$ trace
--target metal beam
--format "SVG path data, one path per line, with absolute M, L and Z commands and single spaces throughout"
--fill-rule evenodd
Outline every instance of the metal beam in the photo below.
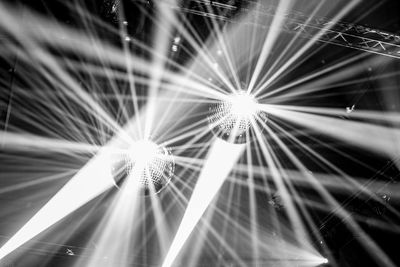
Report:
M 285 19 L 282 29 L 284 32 L 298 33 L 303 37 L 309 39 L 314 39 L 317 32 L 321 31 L 324 33 L 318 37 L 318 41 L 381 55 L 400 59 L 400 35 L 395 34 L 350 23 L 340 22 L 334 22 L 326 18 L 317 17 L 311 18 L 300 12 L 294 11 L 284 15 Z M 177 5 L 170 1 L 166 0 L 164 2 L 172 8 L 184 13 L 191 14 L 234 23 L 239 23 L 233 16 L 227 15 L 236 12 L 240 12 L 244 14 L 251 12 L 256 12 L 256 15 L 267 18 L 275 17 L 276 6 L 264 6 L 261 4 L 250 1 L 242 1 L 245 3 L 240 9 L 232 4 L 226 4 L 210 0 L 197 0 L 185 1 Z M 244 20 L 239 22 L 241 23 L 253 25 L 260 27 L 267 27 L 269 26 Z M 331 27 L 327 31 L 327 26 Z

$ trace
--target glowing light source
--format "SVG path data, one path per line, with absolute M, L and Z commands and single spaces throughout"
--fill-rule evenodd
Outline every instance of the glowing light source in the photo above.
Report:
M 213 133 L 224 140 L 236 143 L 242 143 L 246 142 L 246 136 L 251 126 L 251 121 L 256 121 L 255 118 L 261 114 L 258 108 L 258 102 L 253 96 L 242 90 L 230 95 L 223 101 L 209 105 L 209 113 L 208 120 Z M 266 114 L 262 112 L 262 119 L 266 121 L 267 119 Z
M 141 140 L 132 144 L 132 146 L 128 149 L 119 154 L 112 169 L 112 174 L 117 185 L 119 188 L 127 178 L 132 179 L 137 179 L 138 181 L 139 189 L 146 195 L 153 193 L 159 193 L 170 181 L 174 172 L 175 165 L 173 157 L 169 150 L 167 148 L 159 146 L 155 143 L 149 140 Z

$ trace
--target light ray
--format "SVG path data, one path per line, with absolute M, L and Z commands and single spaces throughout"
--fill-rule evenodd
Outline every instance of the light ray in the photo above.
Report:
M 118 262 L 118 266 L 126 266 L 131 256 L 131 248 L 135 240 L 134 235 L 134 225 L 139 223 L 138 217 L 140 217 L 139 209 L 140 205 L 140 179 L 138 179 L 143 171 L 139 168 L 133 171 L 127 178 L 121 187 L 119 193 L 115 198 L 108 211 L 107 216 L 104 216 L 100 226 L 98 228 L 95 233 L 94 238 L 97 239 L 96 244 L 97 247 L 93 254 L 87 259 L 83 258 L 80 260 L 86 263 L 79 262 L 75 265 L 80 266 L 94 267 L 100 265 L 104 262 L 103 257 L 105 254 L 111 262 Z M 112 248 L 109 244 L 113 244 Z
M 212 146 L 211 146 L 207 160 L 201 172 L 198 180 L 179 227 L 165 259 L 162 265 L 164 267 L 170 267 L 178 255 L 193 230 L 203 214 L 217 193 L 236 162 L 241 155 L 246 145 L 230 144 L 217 138 Z M 221 157 L 225 160 L 220 161 Z
M 283 86 L 270 91 L 258 96 L 258 97 L 262 99 L 271 97 L 275 94 L 283 92 L 290 89 L 296 88 L 296 94 L 305 94 L 310 92 L 310 90 L 317 90 L 314 88 L 320 85 L 324 85 L 328 84 L 333 80 L 344 80 L 348 74 L 348 76 L 352 76 L 356 73 L 364 70 L 364 66 L 361 64 L 356 64 L 361 59 L 366 57 L 365 53 L 357 56 L 342 60 L 335 64 L 329 67 L 327 67 L 298 79 Z M 334 74 L 323 79 L 322 76 L 330 73 Z M 317 79 L 319 80 L 312 82 L 308 82 Z
M 252 92 L 262 70 L 268 59 L 268 57 L 280 33 L 281 28 L 286 19 L 284 15 L 287 13 L 294 1 L 281 1 L 276 11 L 276 15 L 273 19 L 267 35 L 263 43 L 263 46 L 255 67 L 254 71 L 251 77 L 247 91 L 248 93 Z
M 155 117 L 155 112 L 157 101 L 159 91 L 166 61 L 165 62 L 166 55 L 169 50 L 169 39 L 171 35 L 173 18 L 175 15 L 175 11 L 171 9 L 167 9 L 162 2 L 156 2 L 155 6 L 159 16 L 158 20 L 160 21 L 157 28 L 155 33 L 154 40 L 155 50 L 164 57 L 154 57 L 152 60 L 152 64 L 153 70 L 149 72 L 151 81 L 148 90 L 149 99 L 146 106 L 146 121 L 144 129 L 144 138 L 146 139 L 150 138 L 150 135 L 152 131 Z M 175 3 L 175 0 L 171 1 Z
M 0 131 L 0 140 L 2 140 L 1 147 L 11 150 L 36 151 L 40 150 L 41 152 L 45 151 L 51 151 L 63 153 L 90 153 L 95 154 L 100 148 L 99 146 L 81 143 L 74 142 L 63 140 L 59 140 L 52 138 L 47 138 L 31 134 L 14 133 L 8 132 Z
M 0 260 L 18 248 L 22 245 L 53 225 L 71 213 L 99 195 L 114 185 L 113 179 L 111 176 L 111 171 L 110 160 L 106 153 L 100 153 L 86 165 L 55 195 L 12 237 L 0 248 Z
M 330 29 L 336 24 L 330 22 L 325 28 L 321 30 L 309 41 L 297 51 L 295 55 L 294 55 L 279 69 L 266 81 L 261 85 L 257 88 L 254 94 L 258 95 L 260 91 L 264 90 L 266 88 L 286 70 L 308 50 L 324 33 Z M 331 21 L 334 22 L 339 20 L 358 4 L 362 1 L 360 0 L 353 0 L 343 7 L 343 8 Z
M 357 145 L 366 149 L 374 151 L 383 155 L 394 156 L 398 152 L 398 148 L 393 145 L 393 141 L 400 138 L 400 130 L 377 125 L 369 123 L 348 121 L 338 118 L 330 117 L 287 110 L 277 108 L 277 109 L 270 105 L 260 105 L 260 108 L 269 113 L 294 123 L 302 125 L 318 131 L 335 138 L 343 140 L 351 144 Z M 370 143 L 372 139 L 375 143 Z

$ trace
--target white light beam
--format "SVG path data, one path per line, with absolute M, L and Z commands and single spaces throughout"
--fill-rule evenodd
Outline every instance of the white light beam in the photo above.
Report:
M 203 214 L 217 193 L 244 150 L 245 146 L 244 144 L 232 144 L 219 139 L 216 139 L 210 150 L 209 154 L 200 175 L 187 207 L 185 213 L 166 257 L 163 263 L 162 267 L 170 267 L 173 263 L 188 238 Z
M 71 213 L 99 195 L 114 185 L 114 181 L 111 175 L 111 169 L 109 157 L 103 151 L 86 165 L 55 195 L 12 237 L 0 248 L 0 260 L 21 246 Z

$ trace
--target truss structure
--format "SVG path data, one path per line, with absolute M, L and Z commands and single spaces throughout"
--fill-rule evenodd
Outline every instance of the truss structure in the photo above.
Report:
M 350 48 L 381 55 L 400 59 L 400 35 L 395 34 L 355 24 L 342 22 L 336 22 L 326 18 L 316 17 L 311 18 L 303 13 L 294 11 L 284 15 L 285 18 L 282 30 L 293 33 L 297 33 L 301 36 L 308 39 L 316 39 L 321 42 L 327 43 Z M 239 11 L 243 14 L 255 11 L 257 16 L 266 20 L 275 16 L 276 7 L 272 6 L 265 6 L 259 3 L 248 1 L 230 1 L 196 0 L 182 1 L 181 4 L 176 4 L 177 2 L 169 0 L 165 0 L 170 7 L 184 13 L 192 14 L 233 23 L 237 22 L 233 15 Z M 269 27 L 258 22 L 245 21 L 240 22 L 255 25 L 261 27 Z

